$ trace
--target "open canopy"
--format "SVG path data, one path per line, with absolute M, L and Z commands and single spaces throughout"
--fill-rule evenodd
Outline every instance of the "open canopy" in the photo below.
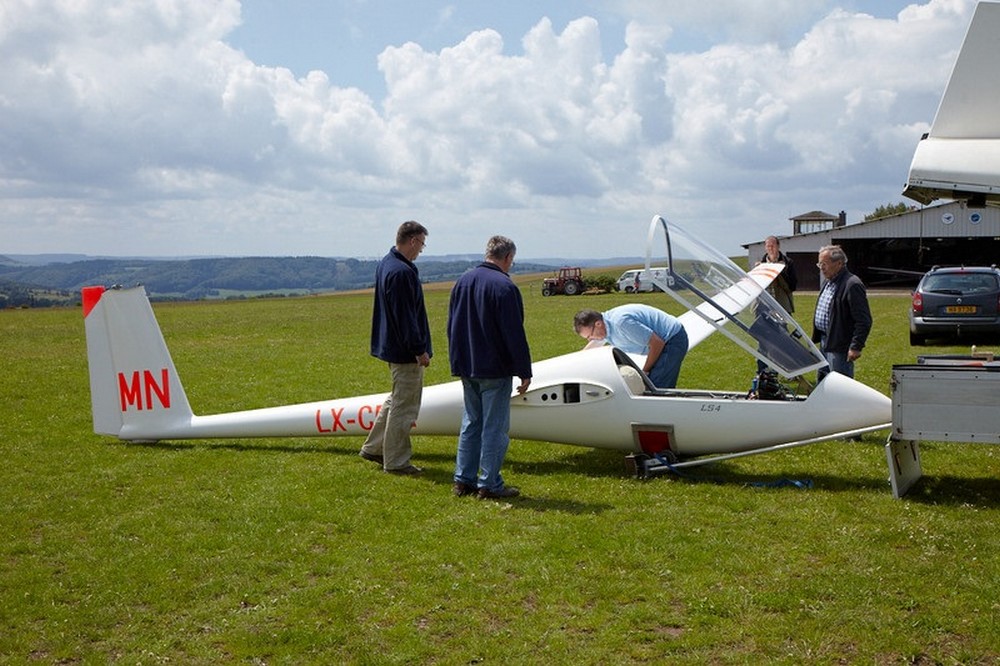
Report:
M 665 265 L 669 268 L 663 277 L 652 276 L 654 284 L 695 313 L 705 322 L 707 331 L 718 330 L 748 352 L 784 376 L 791 378 L 827 365 L 823 356 L 798 324 L 762 287 L 759 279 L 754 279 L 725 256 L 659 215 L 651 220 L 647 244 L 646 266 Z

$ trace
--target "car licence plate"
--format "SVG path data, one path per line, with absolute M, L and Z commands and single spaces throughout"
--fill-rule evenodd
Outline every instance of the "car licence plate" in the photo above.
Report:
M 976 311 L 976 306 L 968 305 L 954 305 L 950 306 L 946 306 L 944 311 L 948 314 L 974 314 Z

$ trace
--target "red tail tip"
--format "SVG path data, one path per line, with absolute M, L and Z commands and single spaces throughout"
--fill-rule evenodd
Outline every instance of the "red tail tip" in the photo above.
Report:
M 105 290 L 104 286 L 91 286 L 82 288 L 82 294 L 83 314 L 85 319 L 100 299 Z

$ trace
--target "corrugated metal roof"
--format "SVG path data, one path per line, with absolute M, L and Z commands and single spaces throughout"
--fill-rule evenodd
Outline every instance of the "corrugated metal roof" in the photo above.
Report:
M 778 236 L 782 251 L 789 252 L 818 252 L 819 248 L 846 240 L 861 239 L 908 238 L 991 238 L 1000 237 L 1000 208 L 990 206 L 983 208 L 970 208 L 963 202 L 950 202 L 945 204 L 921 208 L 871 221 L 856 223 L 837 228 L 791 236 Z M 763 239 L 757 242 L 744 245 L 751 260 L 756 260 L 764 253 Z

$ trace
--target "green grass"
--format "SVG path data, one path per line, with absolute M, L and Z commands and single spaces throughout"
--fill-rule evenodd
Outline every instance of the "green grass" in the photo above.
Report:
M 3 346 L 0 425 L 0 663 L 356 663 L 360 664 L 751 663 L 985 664 L 1000 661 L 1000 558 L 996 530 L 1000 520 L 1000 448 L 985 445 L 922 443 L 924 479 L 903 501 L 891 499 L 881 434 L 747 458 L 643 482 L 626 477 L 620 453 L 516 440 L 509 451 L 504 476 L 527 496 L 506 504 L 450 496 L 455 438 L 416 437 L 414 460 L 428 471 L 419 479 L 387 476 L 356 455 L 360 439 L 275 439 L 127 444 L 91 434 L 83 322 L 78 310 L 0 311 Z M 200 414 L 388 390 L 388 370 L 368 355 L 369 294 L 161 305 L 155 308 L 192 403 Z M 916 354 L 967 351 L 966 347 L 909 348 L 906 327 L 906 295 L 871 297 L 876 326 L 857 378 L 887 393 L 891 365 L 915 361 Z M 536 359 L 578 349 L 582 342 L 571 331 L 571 315 L 580 307 L 606 308 L 625 301 L 625 295 L 543 298 L 526 284 L 527 327 Z M 681 385 L 744 389 L 754 362 L 719 335 L 692 351 L 682 371 Z M 444 327 L 448 289 L 427 288 L 436 352 L 427 383 L 449 381 Z M 783 479 L 811 480 L 810 490 L 753 485 Z M 798 318 L 807 323 L 816 296 L 800 295 Z M 663 295 L 642 295 L 637 299 L 662 305 Z

